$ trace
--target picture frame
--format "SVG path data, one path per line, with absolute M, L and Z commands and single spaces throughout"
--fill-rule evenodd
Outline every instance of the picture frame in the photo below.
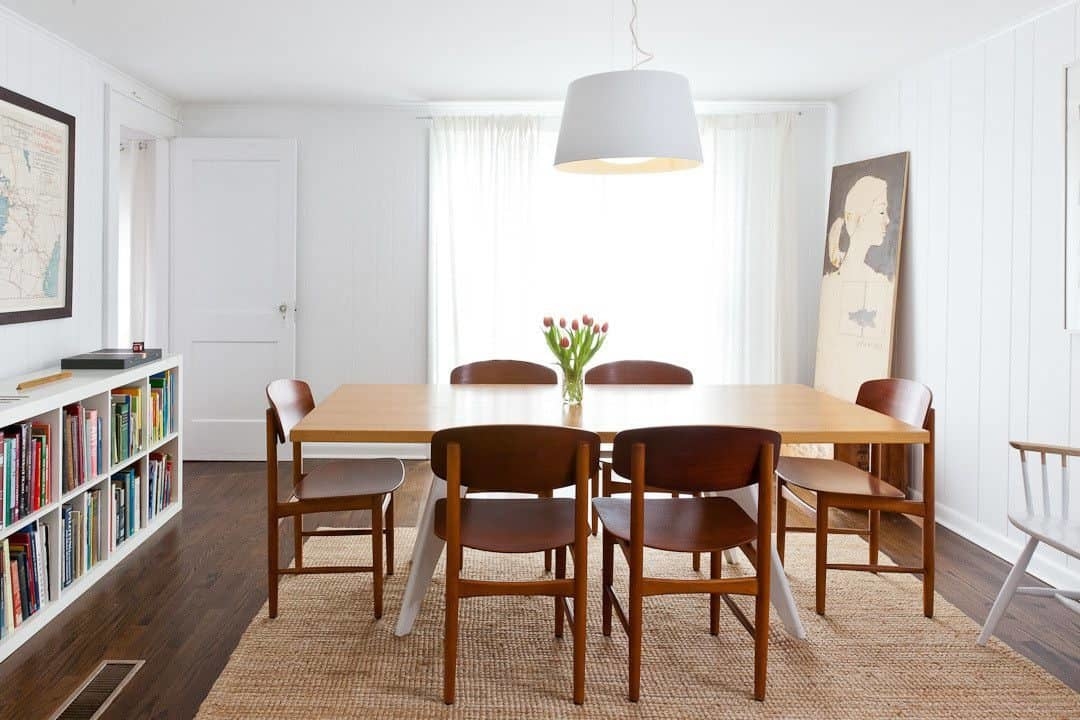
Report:
M 72 317 L 73 311 L 75 153 L 75 118 L 57 109 L 0 86 L 0 325 Z

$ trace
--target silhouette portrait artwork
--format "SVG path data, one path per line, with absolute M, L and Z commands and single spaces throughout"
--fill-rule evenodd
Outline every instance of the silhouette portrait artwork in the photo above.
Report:
M 906 189 L 908 153 L 902 153 L 834 167 L 830 193 L 828 224 L 823 262 L 815 387 L 852 401 L 860 384 L 866 380 L 890 375 L 897 281 Z

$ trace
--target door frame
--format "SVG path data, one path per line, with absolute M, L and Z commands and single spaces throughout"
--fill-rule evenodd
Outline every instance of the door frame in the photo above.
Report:
M 117 212 L 118 196 L 116 179 L 119 171 L 120 143 L 133 131 L 155 142 L 155 237 L 159 237 L 166 244 L 167 252 L 162 256 L 168 259 L 170 267 L 157 267 L 162 279 L 170 284 L 163 314 L 167 325 L 171 326 L 171 280 L 172 232 L 170 207 L 172 195 L 170 172 L 171 154 L 169 143 L 179 132 L 178 120 L 132 97 L 130 93 L 106 83 L 105 92 L 105 185 L 103 274 L 102 341 L 107 348 L 117 345 L 118 273 L 119 221 Z M 171 327 L 161 333 L 161 339 L 171 341 Z

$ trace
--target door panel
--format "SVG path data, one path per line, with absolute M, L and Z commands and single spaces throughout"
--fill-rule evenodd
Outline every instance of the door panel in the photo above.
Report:
M 173 142 L 173 255 L 172 310 L 173 346 L 185 354 L 185 455 L 191 459 L 260 459 L 264 457 L 265 384 L 276 378 L 295 375 L 296 142 L 290 139 L 179 139 Z

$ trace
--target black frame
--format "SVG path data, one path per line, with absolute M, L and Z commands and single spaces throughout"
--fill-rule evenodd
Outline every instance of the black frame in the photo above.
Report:
M 75 117 L 37 101 L 0 86 L 0 100 L 66 125 L 68 133 L 67 184 L 67 225 L 65 295 L 65 303 L 62 307 L 20 311 L 0 312 L 0 325 L 71 317 L 73 313 L 72 292 L 73 288 L 74 244 L 74 200 L 75 178 Z

